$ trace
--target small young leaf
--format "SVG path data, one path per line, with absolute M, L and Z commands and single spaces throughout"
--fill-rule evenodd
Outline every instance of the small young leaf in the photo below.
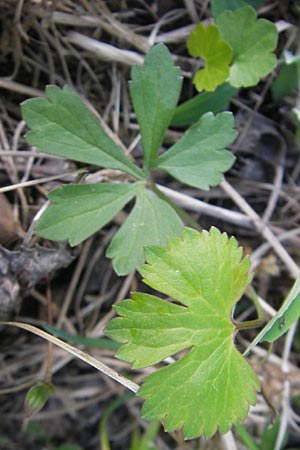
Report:
M 193 81 L 198 91 L 204 90 L 213 91 L 226 80 L 229 74 L 229 67 L 232 57 L 232 50 L 228 43 L 221 38 L 218 28 L 214 25 L 209 25 L 206 27 L 200 22 L 192 32 L 187 43 L 187 47 L 190 54 L 195 57 L 202 57 L 206 64 L 205 68 L 198 71 L 195 76 Z
M 233 142 L 236 136 L 235 130 L 233 130 L 234 120 L 232 114 L 228 112 L 224 112 L 215 116 L 211 113 L 204 114 L 198 122 L 188 129 L 181 139 L 162 156 L 158 160 L 157 167 L 163 169 L 179 180 L 189 185 L 203 189 L 207 189 L 211 186 L 216 185 L 222 180 L 224 172 L 230 168 L 234 160 L 234 156 L 224 148 Z
M 230 69 L 229 81 L 233 86 L 238 87 L 244 86 L 244 87 L 256 85 L 262 77 L 266 76 L 273 70 L 276 65 L 276 57 L 272 52 L 276 49 L 278 34 L 275 25 L 269 21 L 264 19 L 257 19 L 255 10 L 247 5 L 234 11 L 230 11 L 226 10 L 217 17 L 216 23 L 220 30 L 222 36 L 229 44 L 233 50 L 233 63 Z
M 143 67 L 134 66 L 132 70 L 132 79 L 130 83 L 130 91 L 133 104 L 137 117 L 141 132 L 144 154 L 145 168 L 150 169 L 159 149 L 162 143 L 165 132 L 169 125 L 179 98 L 182 83 L 182 79 L 178 68 L 174 66 L 171 55 L 166 47 L 160 44 L 152 48 L 146 58 Z
M 41 151 L 77 161 L 123 171 L 139 179 L 143 178 L 143 174 L 141 170 L 130 161 L 122 151 L 103 130 L 96 118 L 87 108 L 79 97 L 71 89 L 66 86 L 62 89 L 56 86 L 47 86 L 46 91 L 48 99 L 37 98 L 28 100 L 22 103 L 22 112 L 24 120 L 31 129 L 27 134 L 27 139 L 29 143 L 38 147 Z
M 138 189 L 139 183 L 127 184 L 104 184 L 88 184 L 84 185 L 76 184 L 72 184 L 57 188 L 50 192 L 48 197 L 54 204 L 49 207 L 42 216 L 37 225 L 37 233 L 46 238 L 59 241 L 68 240 L 72 246 L 76 245 L 100 229 L 106 224 L 135 196 Z
M 247 348 L 244 354 L 248 354 L 254 346 L 263 341 L 272 342 L 282 336 L 300 316 L 300 276 L 295 282 L 291 290 L 279 309 L 275 315 L 260 332 Z
M 124 275 L 131 272 L 145 261 L 144 252 L 144 247 L 150 245 L 165 245 L 168 238 L 180 235 L 183 229 L 182 223 L 175 211 L 164 201 L 155 196 L 152 192 L 150 194 L 144 187 L 138 192 L 136 203 L 134 207 L 126 221 L 113 238 L 110 245 L 107 250 L 106 256 L 113 259 L 113 265 L 116 272 L 120 275 Z
M 237 91 L 237 89 L 232 87 L 229 83 L 224 83 L 213 92 L 204 92 L 197 95 L 191 99 L 179 105 L 176 109 L 173 117 L 171 123 L 174 126 L 189 125 L 192 123 L 197 121 L 204 113 L 211 112 L 216 114 L 227 109 L 230 101 Z
M 253 371 L 235 347 L 233 340 L 235 329 L 231 316 L 233 308 L 250 280 L 248 258 L 241 260 L 242 252 L 234 238 L 229 239 L 225 233 L 221 234 L 216 228 L 200 233 L 194 230 L 186 228 L 182 237 L 170 239 L 167 248 L 151 247 L 146 250 L 147 264 L 140 269 L 145 283 L 171 297 L 182 305 L 175 304 L 151 295 L 137 293 L 133 295 L 131 300 L 126 300 L 114 307 L 121 317 L 113 320 L 106 329 L 107 335 L 123 344 L 116 356 L 132 363 L 137 368 L 154 364 L 171 355 L 185 349 L 190 349 L 180 360 L 147 376 L 139 392 L 140 396 L 144 398 L 143 416 L 147 419 L 157 419 L 164 420 L 164 427 L 168 432 L 182 427 L 185 438 L 194 438 L 204 433 L 207 438 L 213 435 L 218 428 L 222 433 L 227 432 L 235 421 L 245 419 L 250 404 L 254 404 L 256 400 L 255 390 L 259 388 L 259 381 Z
M 250 6 L 251 6 L 257 10 L 263 5 L 263 0 L 211 0 L 211 3 L 212 15 L 215 20 L 224 10 L 229 10 L 234 11 L 248 4 Z

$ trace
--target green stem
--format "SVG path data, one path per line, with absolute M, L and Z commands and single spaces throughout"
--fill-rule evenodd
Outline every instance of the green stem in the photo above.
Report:
M 238 322 L 233 321 L 233 322 L 235 326 L 236 330 L 242 330 L 255 328 L 260 327 L 263 323 L 263 317 L 264 313 L 262 308 L 259 302 L 259 298 L 254 289 L 250 284 L 246 289 L 246 293 L 251 300 L 253 302 L 256 309 L 257 315 L 257 319 L 251 320 L 250 321 Z
M 241 322 L 237 322 L 233 321 L 233 322 L 235 326 L 236 330 L 242 330 L 256 328 L 262 325 L 263 321 L 260 319 L 255 319 L 253 320 Z
M 100 439 L 101 447 L 102 450 L 111 450 L 107 433 L 107 424 L 109 419 L 115 410 L 122 405 L 130 398 L 134 395 L 130 392 L 127 392 L 121 396 L 111 403 L 109 407 L 107 408 L 102 417 L 99 428 L 99 435 Z

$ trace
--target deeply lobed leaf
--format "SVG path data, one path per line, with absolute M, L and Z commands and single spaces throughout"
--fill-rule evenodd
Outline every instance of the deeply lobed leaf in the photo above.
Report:
M 164 135 L 170 123 L 179 98 L 182 83 L 182 79 L 178 68 L 174 66 L 171 56 L 167 48 L 163 45 L 156 45 L 150 51 L 145 59 L 143 67 L 134 66 L 132 70 L 132 79 L 130 83 L 130 88 L 131 96 L 137 118 L 141 132 L 144 155 L 144 163 L 146 168 L 150 169 L 157 155 L 158 150 L 163 140 Z
M 147 294 L 133 294 L 132 299 L 115 306 L 116 310 L 121 317 L 114 319 L 105 330 L 109 336 L 123 344 L 117 354 L 120 358 L 133 363 L 134 367 L 142 367 L 155 363 L 181 350 L 189 349 L 188 353 L 175 363 L 161 369 L 147 377 L 139 392 L 140 396 L 144 398 L 143 416 L 148 419 L 157 419 L 164 420 L 165 430 L 170 431 L 183 427 L 184 438 L 194 438 L 204 433 L 207 438 L 214 434 L 218 428 L 222 432 L 227 432 L 235 421 L 245 419 L 249 405 L 256 401 L 255 389 L 259 389 L 259 383 L 255 374 L 235 347 L 233 340 L 235 329 L 231 317 L 232 310 L 250 280 L 248 259 L 241 259 L 241 251 L 235 239 L 231 239 L 214 228 L 207 232 L 202 233 L 186 228 L 182 237 L 170 239 L 167 248 L 151 247 L 146 250 L 147 264 L 140 269 L 145 283 L 176 300 L 180 304 L 174 304 Z
M 139 186 L 139 183 L 129 184 L 112 184 L 105 183 L 101 184 L 72 184 L 57 188 L 48 193 L 48 197 L 53 203 L 44 213 L 38 223 L 37 228 L 38 233 L 45 238 L 59 241 L 68 240 L 73 246 L 81 242 L 100 229 L 112 219 L 117 213 L 121 209 L 135 196 Z
M 215 116 L 211 113 L 205 114 L 191 127 L 186 131 L 182 138 L 163 155 L 158 160 L 157 167 L 163 169 L 179 180 L 189 185 L 203 189 L 209 189 L 209 186 L 214 186 L 221 182 L 224 172 L 230 168 L 234 161 L 234 156 L 224 148 L 232 143 L 236 136 L 236 131 L 233 129 L 234 121 L 232 114 L 228 112 L 224 112 Z
M 171 206 L 141 186 L 137 193 L 137 197 L 135 205 L 128 217 L 126 221 L 115 235 L 110 245 L 107 250 L 106 255 L 113 260 L 113 265 L 116 272 L 120 275 L 124 275 L 134 270 L 145 261 L 144 251 L 144 247 L 150 245 L 165 245 L 169 237 L 180 235 L 183 229 L 183 225 L 180 219 Z
M 38 147 L 41 151 L 77 161 L 123 171 L 137 178 L 143 178 L 143 172 L 130 161 L 122 151 L 104 131 L 95 117 L 84 104 L 78 95 L 66 86 L 62 89 L 56 86 L 47 86 L 46 91 L 47 99 L 38 98 L 28 100 L 22 103 L 22 113 L 25 121 L 31 129 L 26 136 L 29 143 Z

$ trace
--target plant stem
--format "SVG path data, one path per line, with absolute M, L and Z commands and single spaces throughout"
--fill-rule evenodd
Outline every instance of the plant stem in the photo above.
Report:
M 111 416 L 117 408 L 123 405 L 128 399 L 132 397 L 132 393 L 131 392 L 127 392 L 112 402 L 108 407 L 104 413 L 101 420 L 99 428 L 99 436 L 102 450 L 110 450 L 111 448 L 109 442 L 107 431 L 107 424 Z
M 233 322 L 235 326 L 236 330 L 243 330 L 247 329 L 256 328 L 262 325 L 263 321 L 260 319 L 255 319 L 253 320 L 241 322 L 237 322 L 233 321 Z
M 246 293 L 254 304 L 257 314 L 257 319 L 251 320 L 250 321 L 238 322 L 233 321 L 233 322 L 235 326 L 236 330 L 241 330 L 255 328 L 260 327 L 263 323 L 263 317 L 264 313 L 259 301 L 258 297 L 254 289 L 250 284 L 246 289 Z

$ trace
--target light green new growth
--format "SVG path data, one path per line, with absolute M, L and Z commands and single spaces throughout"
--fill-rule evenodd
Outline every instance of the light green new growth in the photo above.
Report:
M 232 86 L 239 87 L 255 86 L 261 78 L 269 74 L 276 67 L 276 57 L 273 52 L 277 44 L 278 34 L 275 25 L 270 21 L 263 19 L 257 19 L 255 10 L 247 5 L 234 11 L 224 10 L 216 19 L 216 23 L 224 40 L 230 45 L 233 50 L 233 61 L 230 70 L 229 81 Z
M 114 319 L 106 329 L 106 333 L 112 338 L 123 344 L 117 354 L 119 358 L 132 362 L 135 368 L 145 367 L 156 363 L 183 350 L 187 350 L 185 355 L 172 364 L 164 367 L 147 376 L 139 392 L 140 396 L 144 398 L 143 417 L 147 419 L 163 419 L 166 432 L 182 428 L 185 438 L 194 438 L 203 434 L 209 439 L 218 429 L 223 433 L 227 432 L 234 422 L 245 419 L 250 404 L 255 404 L 256 398 L 255 390 L 259 389 L 259 382 L 255 374 L 234 345 L 235 327 L 231 317 L 232 311 L 250 280 L 248 258 L 242 259 L 242 252 L 234 238 L 229 239 L 225 233 L 221 234 L 216 228 L 200 233 L 186 227 L 182 237 L 170 239 L 167 248 L 151 247 L 146 250 L 147 263 L 140 270 L 146 284 L 174 299 L 179 305 L 148 294 L 134 293 L 131 300 L 126 300 L 114 307 L 121 317 Z
M 198 91 L 204 90 L 213 91 L 229 77 L 229 67 L 232 57 L 232 50 L 228 43 L 221 38 L 218 28 L 214 25 L 210 25 L 206 27 L 200 23 L 196 27 L 192 32 L 187 43 L 187 47 L 190 54 L 195 57 L 201 57 L 206 63 L 205 67 L 197 72 L 193 81 Z

